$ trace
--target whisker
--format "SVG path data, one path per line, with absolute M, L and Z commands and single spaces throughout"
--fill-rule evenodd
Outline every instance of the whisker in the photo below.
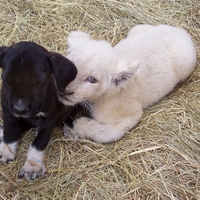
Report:
M 87 111 L 90 113 L 94 112 L 93 111 L 93 108 L 89 102 L 87 101 L 83 101 L 79 103 L 79 104 L 83 106 L 86 110 Z

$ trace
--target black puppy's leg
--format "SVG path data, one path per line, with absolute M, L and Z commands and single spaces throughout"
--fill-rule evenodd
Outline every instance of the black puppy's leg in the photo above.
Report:
M 25 177 L 28 180 L 33 180 L 35 179 L 43 176 L 46 170 L 44 163 L 45 150 L 50 140 L 55 124 L 54 125 L 55 120 L 54 117 L 42 118 L 41 116 L 41 120 L 39 122 L 38 130 L 37 135 L 35 139 L 30 146 L 27 154 L 27 158 L 25 163 L 23 167 L 22 167 L 20 171 L 19 178 Z
M 16 153 L 20 136 L 21 133 L 30 129 L 31 127 L 31 126 L 22 120 L 20 119 L 15 118 L 11 116 L 4 116 L 4 127 L 0 127 L 0 162 L 7 162 L 13 160 L 14 160 Z M 8 119 L 9 117 L 9 121 Z
M 8 162 L 14 160 L 16 153 L 18 145 L 18 141 L 14 141 L 10 143 L 6 143 L 4 140 L 4 128 L 2 127 L 0 127 L 0 162 Z
M 8 162 L 14 160 L 14 158 L 15 158 L 18 145 L 18 140 L 14 141 L 10 143 L 6 143 L 4 139 L 4 129 L 2 126 L 0 129 L 0 135 L 1 139 L 0 144 L 0 162 Z
M 19 120 L 7 114 L 4 114 L 3 118 L 4 122 L 4 127 L 0 127 L 0 162 L 7 162 L 13 160 L 14 160 L 16 153 L 18 145 L 18 142 L 20 137 L 20 133 L 26 130 L 27 126 L 25 124 L 23 127 L 23 123 Z

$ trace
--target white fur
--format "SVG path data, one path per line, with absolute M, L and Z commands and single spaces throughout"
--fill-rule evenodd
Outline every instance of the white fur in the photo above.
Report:
M 2 140 L 0 143 L 0 162 L 6 162 L 14 160 L 14 158 L 15 158 L 18 145 L 18 143 L 16 142 L 9 144 L 5 144 Z
M 3 127 L 0 127 L 0 142 L 3 138 Z
M 74 62 L 78 70 L 78 74 L 75 80 L 70 83 L 66 88 L 66 92 L 74 92 L 73 94 L 67 95 L 63 98 L 59 97 L 60 101 L 67 105 L 72 105 L 86 101 L 90 103 L 92 119 L 82 117 L 74 121 L 74 130 L 81 138 L 90 138 L 96 141 L 104 143 L 111 142 L 120 139 L 123 135 L 137 124 L 143 114 L 143 109 L 146 108 L 159 100 L 172 91 L 176 84 L 185 80 L 194 69 L 196 62 L 196 54 L 194 46 L 190 36 L 184 29 L 163 25 L 156 26 L 146 25 L 137 25 L 131 29 L 126 38 L 113 47 L 107 41 L 98 41 L 91 39 L 89 35 L 78 31 L 72 32 L 68 35 L 69 53 L 67 58 Z M 87 81 L 90 75 L 97 79 L 97 83 L 91 83 Z
M 47 114 L 43 112 L 40 112 L 35 115 L 38 117 L 42 117 L 40 116 L 45 117 L 47 116 Z
M 18 145 L 18 142 L 14 142 L 9 144 L 5 144 L 3 141 L 3 127 L 0 127 L 0 162 L 7 162 L 13 160 L 15 159 L 13 158 L 15 158 Z
M 39 177 L 43 176 L 46 170 L 45 168 L 44 161 L 44 151 L 40 151 L 31 146 L 30 145 L 27 155 L 27 159 L 24 165 L 20 171 L 20 175 L 21 177 L 25 176 L 27 180 L 32 180 Z

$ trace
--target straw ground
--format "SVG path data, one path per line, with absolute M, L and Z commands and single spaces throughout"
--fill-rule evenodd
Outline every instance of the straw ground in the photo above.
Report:
M 36 0 L 32 1 L 0 0 L 0 45 L 9 45 L 23 40 L 35 42 L 52 51 L 56 51 L 64 55 L 66 54 L 66 38 L 70 30 L 79 30 L 87 32 L 97 39 L 106 39 L 114 45 L 126 36 L 129 29 L 137 24 L 167 24 L 185 28 L 191 34 L 196 45 L 198 60 L 195 70 L 185 84 L 175 93 L 165 98 L 145 111 L 144 115 L 139 124 L 123 138 L 117 142 L 102 145 L 88 140 L 65 140 L 61 128 L 56 128 L 46 151 L 45 163 L 47 167 L 47 171 L 44 177 L 33 182 L 28 182 L 23 179 L 18 179 L 18 173 L 24 162 L 28 146 L 34 137 L 34 129 L 24 134 L 20 143 L 16 159 L 8 164 L 0 164 L 0 199 L 17 199 L 80 200 L 123 200 L 127 199 L 142 200 L 168 199 L 179 200 L 195 200 L 200 199 L 200 45 L 200 0 L 194 0 L 109 0 Z

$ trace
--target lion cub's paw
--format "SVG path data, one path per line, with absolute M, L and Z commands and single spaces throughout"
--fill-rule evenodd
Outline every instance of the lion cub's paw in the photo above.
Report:
M 82 138 L 88 138 L 90 134 L 90 130 L 91 130 L 96 127 L 93 126 L 93 121 L 95 121 L 91 119 L 86 117 L 82 117 L 77 119 L 76 119 L 73 124 L 74 125 L 74 129 L 77 134 Z
M 79 137 L 79 136 L 74 129 L 68 127 L 64 125 L 63 127 L 63 131 L 65 138 L 70 139 L 78 139 Z

